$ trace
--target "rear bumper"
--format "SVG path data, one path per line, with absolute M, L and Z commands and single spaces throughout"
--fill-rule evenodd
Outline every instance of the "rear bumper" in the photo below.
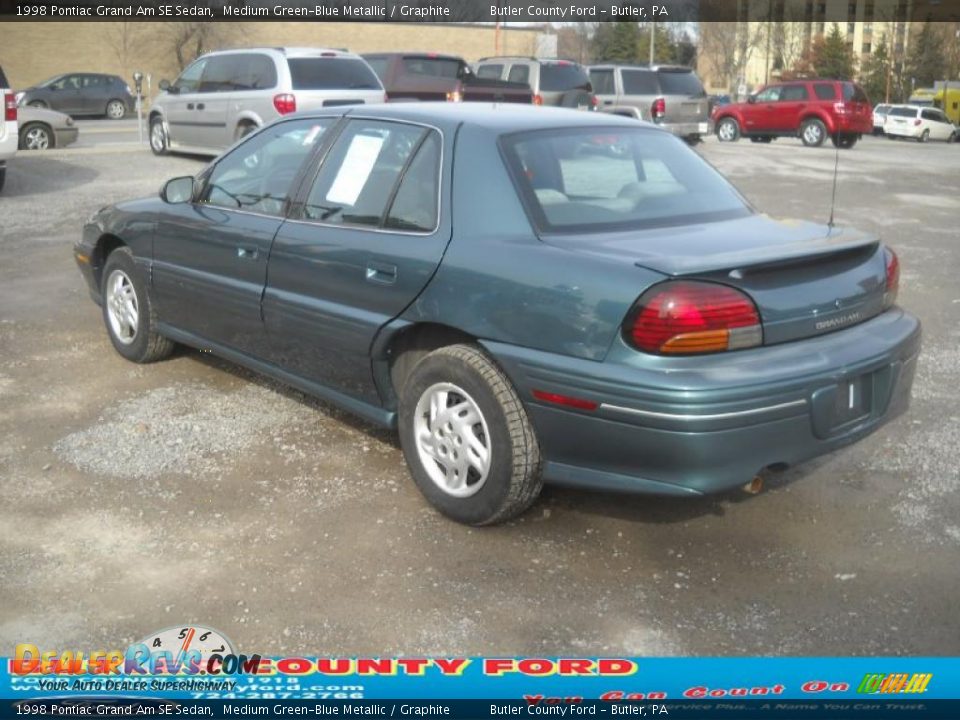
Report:
M 872 117 L 861 118 L 857 118 L 845 116 L 838 116 L 836 119 L 836 131 L 844 133 L 869 134 L 873 132 L 874 125 Z
M 657 123 L 657 126 L 667 130 L 680 137 L 687 137 L 695 135 L 703 136 L 708 135 L 712 132 L 712 123 L 706 119 L 702 121 L 669 123 L 669 122 Z
M 534 424 L 547 462 L 545 473 L 549 481 L 592 488 L 673 495 L 705 494 L 738 487 L 768 465 L 797 463 L 853 443 L 907 410 L 921 338 L 920 322 L 898 307 L 857 326 L 808 340 L 719 355 L 680 359 L 645 356 L 618 342 L 605 362 L 593 362 L 492 343 L 486 344 L 518 388 Z M 590 400 L 599 404 L 595 411 L 572 410 L 532 400 L 533 389 Z M 836 421 L 837 404 L 844 402 L 849 380 L 867 400 L 865 410 L 846 422 Z
M 901 125 L 888 123 L 884 127 L 885 134 L 901 137 L 916 138 L 920 136 L 923 130 L 922 126 L 916 126 L 912 124 L 905 124 Z

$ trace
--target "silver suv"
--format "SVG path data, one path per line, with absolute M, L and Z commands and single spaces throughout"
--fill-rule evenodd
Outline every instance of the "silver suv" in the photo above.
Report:
M 655 123 L 691 142 L 696 142 L 709 133 L 709 99 L 696 73 L 690 67 L 666 65 L 640 66 L 606 64 L 591 66 L 588 72 L 602 111 L 633 117 Z
M 591 88 L 590 80 L 584 67 L 573 61 L 558 59 L 546 59 L 518 56 L 495 56 L 480 59 L 475 66 L 475 73 L 478 78 L 490 80 L 503 80 L 529 85 L 533 93 L 533 103 L 537 105 L 563 107 L 585 110 L 596 110 L 597 100 Z
M 385 102 L 383 85 L 368 64 L 359 56 L 342 50 L 313 48 L 253 48 L 215 52 L 202 56 L 184 70 L 175 82 L 160 81 L 161 94 L 154 102 L 149 115 L 149 133 L 151 149 L 158 155 L 172 150 L 204 154 L 217 154 L 237 140 L 278 117 L 299 110 L 333 106 Z

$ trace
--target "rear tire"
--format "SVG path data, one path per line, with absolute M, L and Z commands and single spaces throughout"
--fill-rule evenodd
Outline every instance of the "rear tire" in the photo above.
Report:
M 234 134 L 234 140 L 235 142 L 249 135 L 258 129 L 253 123 L 245 122 L 238 125 Z
M 803 122 L 800 128 L 800 137 L 805 146 L 812 147 L 818 147 L 823 144 L 827 136 L 826 127 L 822 121 L 814 117 Z
M 443 514 L 458 522 L 478 526 L 503 522 L 523 512 L 535 501 L 542 487 L 541 456 L 538 441 L 523 404 L 506 375 L 475 345 L 459 344 L 442 348 L 430 353 L 415 365 L 400 391 L 399 423 L 401 445 L 413 479 L 427 500 Z
M 833 145 L 842 149 L 850 149 L 855 146 L 859 138 L 854 134 L 838 134 L 831 137 Z
M 738 140 L 741 134 L 740 126 L 734 118 L 726 117 L 719 121 L 717 125 L 716 132 L 718 139 L 722 142 L 734 142 Z
M 917 139 L 918 143 L 926 143 L 929 139 L 929 134 L 930 136 L 929 130 L 925 129 Z
M 114 99 L 107 103 L 105 110 L 105 114 L 109 119 L 116 120 L 123 119 L 127 113 L 127 108 L 125 103 L 122 100 Z
M 150 363 L 169 357 L 175 346 L 174 342 L 156 333 L 157 319 L 146 284 L 142 280 L 140 271 L 129 248 L 120 246 L 108 256 L 102 275 L 101 288 L 101 303 L 104 322 L 113 346 L 124 358 L 137 363 Z
M 0 167 L 0 192 L 3 188 L 5 183 L 6 173 L 6 167 Z

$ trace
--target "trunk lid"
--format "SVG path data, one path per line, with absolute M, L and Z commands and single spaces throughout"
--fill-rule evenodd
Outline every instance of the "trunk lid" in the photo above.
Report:
M 803 221 L 784 221 L 756 214 L 747 218 L 706 224 L 591 235 L 550 235 L 541 239 L 572 251 L 597 255 L 651 269 L 669 277 L 707 280 L 733 286 L 747 293 L 755 301 L 763 322 L 764 344 L 773 344 L 822 334 L 859 323 L 882 312 L 886 280 L 885 258 L 877 238 L 849 228 L 834 228 Z

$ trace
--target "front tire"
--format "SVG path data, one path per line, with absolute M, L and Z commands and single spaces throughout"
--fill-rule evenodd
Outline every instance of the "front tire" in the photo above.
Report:
M 822 121 L 815 118 L 807 120 L 801 125 L 800 134 L 803 144 L 809 147 L 818 147 L 822 145 L 827 135 L 826 127 Z
M 44 150 L 55 147 L 55 142 L 54 135 L 48 126 L 37 123 L 31 123 L 23 127 L 20 132 L 20 137 L 19 148 L 23 150 Z
M 400 391 L 399 421 L 401 446 L 415 483 L 430 503 L 446 516 L 461 523 L 478 526 L 503 522 L 521 513 L 533 503 L 542 489 L 541 456 L 538 441 L 525 409 L 506 375 L 476 346 L 461 344 L 442 348 L 429 354 L 416 364 Z
M 126 247 L 119 247 L 109 255 L 103 271 L 101 286 L 101 303 L 104 322 L 110 339 L 117 352 L 127 359 L 137 363 L 148 363 L 167 358 L 174 348 L 174 343 L 156 332 L 157 319 L 146 286 L 136 265 L 132 252 Z
M 154 117 L 150 122 L 149 140 L 151 149 L 154 154 L 160 156 L 168 154 L 169 150 L 169 143 L 162 119 L 158 117 Z
M 105 114 L 109 119 L 116 120 L 123 119 L 126 115 L 127 111 L 126 104 L 120 100 L 115 99 L 108 102 L 105 109 Z
M 741 133 L 739 125 L 735 119 L 727 117 L 721 120 L 717 126 L 716 132 L 718 139 L 722 142 L 734 142 L 739 139 Z

